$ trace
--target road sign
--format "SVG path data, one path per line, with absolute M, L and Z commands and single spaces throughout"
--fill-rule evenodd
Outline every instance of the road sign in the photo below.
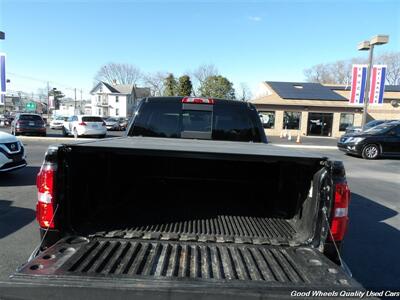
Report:
M 352 79 L 351 92 L 349 102 L 351 104 L 363 104 L 364 102 L 364 98 L 367 75 L 367 65 L 361 64 L 357 64 L 359 65 L 353 65 L 352 70 Z
M 26 103 L 26 110 L 28 110 L 32 111 L 36 110 L 36 103 L 34 102 L 30 102 Z
M 385 85 L 386 73 L 386 69 L 387 69 L 386 65 L 374 65 L 372 69 L 371 76 L 370 92 L 369 97 L 369 104 L 374 104 L 380 105 L 378 104 L 383 104 L 383 98 Z

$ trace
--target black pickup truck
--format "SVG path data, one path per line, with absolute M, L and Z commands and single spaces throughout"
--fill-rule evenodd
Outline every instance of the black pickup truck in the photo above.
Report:
M 331 161 L 319 155 L 269 146 L 255 107 L 248 103 L 236 101 L 184 97 L 148 98 L 141 102 L 130 124 L 125 137 L 57 145 L 49 148 L 37 179 L 38 194 L 37 217 L 43 242 L 27 263 L 12 274 L 12 283 L 23 288 L 17 296 L 16 289 L 3 289 L 7 295 L 23 298 L 29 290 L 29 298 L 42 297 L 69 299 L 87 298 L 206 299 L 291 298 L 294 292 L 298 296 L 313 290 L 336 292 L 361 288 L 345 271 L 338 252 L 346 231 L 348 215 L 349 192 L 342 163 Z

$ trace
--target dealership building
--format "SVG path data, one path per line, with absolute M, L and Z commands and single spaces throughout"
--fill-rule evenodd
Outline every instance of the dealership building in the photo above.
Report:
M 350 90 L 350 86 L 338 85 L 328 85 L 317 83 L 287 82 L 266 81 L 261 83 L 252 102 L 258 110 L 266 131 L 267 135 L 279 135 L 283 132 L 293 135 L 321 136 L 334 137 L 338 137 L 344 133 L 347 126 L 360 126 L 362 121 L 363 105 L 349 104 Z M 379 105 L 369 105 L 368 110 L 367 121 L 380 119 L 391 120 L 393 119 L 400 120 L 400 85 L 387 85 L 385 88 L 383 104 Z

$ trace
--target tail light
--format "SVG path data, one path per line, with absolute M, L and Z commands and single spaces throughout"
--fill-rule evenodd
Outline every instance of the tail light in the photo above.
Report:
M 53 208 L 54 200 L 54 183 L 55 171 L 52 165 L 43 165 L 38 174 L 37 177 L 38 200 L 36 210 L 36 217 L 40 227 L 47 228 L 54 228 L 54 223 L 53 219 L 54 215 L 54 206 Z
M 182 99 L 182 103 L 200 104 L 209 104 L 213 105 L 215 103 L 214 99 L 208 98 L 199 98 L 189 97 L 185 97 Z
M 84 122 L 80 122 L 80 123 L 77 124 L 83 126 L 84 126 L 88 125 Z
M 329 240 L 342 241 L 344 237 L 347 230 L 348 220 L 348 209 L 350 198 L 350 191 L 348 187 L 347 183 L 340 183 L 336 184 L 334 200 L 334 204 L 332 216 L 331 228 L 332 236 L 329 236 Z

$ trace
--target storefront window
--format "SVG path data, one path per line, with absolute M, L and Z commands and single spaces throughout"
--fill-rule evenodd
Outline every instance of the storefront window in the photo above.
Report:
M 290 112 L 286 111 L 284 112 L 283 127 L 285 129 L 298 129 L 300 128 L 301 112 Z
M 339 131 L 345 131 L 347 127 L 352 126 L 354 121 L 354 114 L 350 113 L 341 113 L 340 118 Z
M 275 125 L 275 112 L 273 111 L 269 111 L 267 112 L 260 112 L 259 114 L 261 122 L 262 123 L 264 128 L 266 128 L 273 129 Z

